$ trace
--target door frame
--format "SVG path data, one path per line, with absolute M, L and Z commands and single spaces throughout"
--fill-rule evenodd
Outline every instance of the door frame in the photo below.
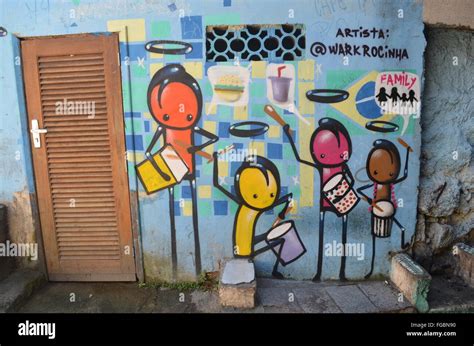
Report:
M 39 250 L 39 268 L 49 280 L 49 276 L 46 261 L 42 229 L 39 208 L 38 196 L 36 188 L 36 179 L 33 161 L 33 157 L 29 119 L 27 109 L 27 104 L 22 57 L 21 52 L 21 41 L 49 38 L 62 38 L 85 37 L 102 35 L 109 36 L 115 36 L 119 42 L 119 32 L 96 32 L 94 33 L 66 34 L 50 35 L 28 36 L 13 35 L 13 43 L 15 74 L 17 78 L 18 99 L 20 116 L 21 128 L 23 138 L 27 137 L 27 140 L 24 139 L 22 144 L 25 155 L 25 165 L 30 196 L 30 200 L 35 234 Z M 144 266 L 140 225 L 140 215 L 138 190 L 133 192 L 130 188 L 130 178 L 127 164 L 127 175 L 128 191 L 130 202 L 130 212 L 132 231 L 133 250 L 135 266 L 135 274 L 138 282 L 144 282 Z M 122 61 L 119 48 L 118 54 L 120 78 L 121 84 L 120 88 L 123 92 L 122 81 Z M 124 131 L 123 135 L 125 144 L 125 117 L 122 99 L 121 106 L 121 111 Z M 19 59 L 20 65 L 15 65 L 15 59 Z

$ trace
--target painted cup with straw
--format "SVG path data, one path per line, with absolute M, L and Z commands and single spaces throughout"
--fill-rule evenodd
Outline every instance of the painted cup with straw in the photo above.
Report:
M 268 77 L 271 81 L 273 96 L 274 100 L 278 102 L 284 103 L 288 102 L 289 91 L 292 78 L 282 76 L 282 71 L 287 67 L 283 65 L 277 68 L 278 74 L 277 76 L 272 76 Z

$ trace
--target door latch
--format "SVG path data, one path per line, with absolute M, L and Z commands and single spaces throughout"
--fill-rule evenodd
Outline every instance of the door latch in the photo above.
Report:
M 32 133 L 32 138 L 34 146 L 34 148 L 40 148 L 41 146 L 41 141 L 40 134 L 47 133 L 47 129 L 41 129 L 39 128 L 39 124 L 37 119 L 33 119 L 31 124 L 31 128 L 30 132 Z

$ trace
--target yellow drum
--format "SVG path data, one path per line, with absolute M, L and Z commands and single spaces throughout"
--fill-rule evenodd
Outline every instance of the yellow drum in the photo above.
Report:
M 167 145 L 155 154 L 152 156 L 155 162 L 162 171 L 171 177 L 170 181 L 165 180 L 157 171 L 152 164 L 150 160 L 147 159 L 136 166 L 137 174 L 148 195 L 149 194 L 167 188 L 180 183 L 184 176 L 190 171 L 177 152 L 176 152 L 171 145 Z

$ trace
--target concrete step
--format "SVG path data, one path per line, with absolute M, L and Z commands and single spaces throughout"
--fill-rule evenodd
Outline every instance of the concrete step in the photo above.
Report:
M 0 313 L 13 312 L 35 292 L 41 286 L 46 283 L 46 278 L 42 272 L 32 270 L 24 269 L 22 270 L 18 270 L 12 273 L 6 278 L 0 282 Z
M 430 289 L 428 296 L 428 301 L 430 308 L 429 313 L 474 313 L 474 288 L 471 287 L 458 276 L 445 276 L 433 276 Z

